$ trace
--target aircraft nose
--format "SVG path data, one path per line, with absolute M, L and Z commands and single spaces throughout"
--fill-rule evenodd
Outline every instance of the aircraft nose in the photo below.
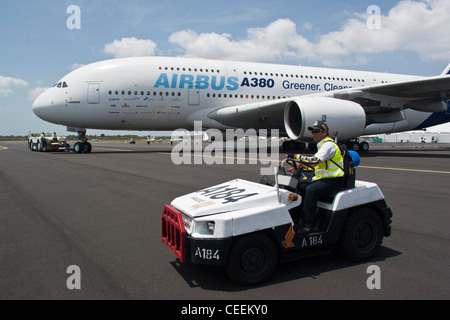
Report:
M 41 98 L 42 94 L 40 94 L 34 101 L 32 105 L 32 109 L 36 116 L 40 117 L 40 114 L 42 110 L 42 100 Z
M 51 111 L 53 108 L 54 103 L 52 98 L 51 97 L 48 92 L 49 90 L 48 88 L 47 90 L 43 92 L 37 97 L 33 103 L 32 108 L 33 111 L 35 115 L 44 120 L 48 121 L 51 114 Z

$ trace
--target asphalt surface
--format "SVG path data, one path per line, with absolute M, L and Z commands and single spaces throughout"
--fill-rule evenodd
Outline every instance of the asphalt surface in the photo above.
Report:
M 24 142 L 0 142 L 0 299 L 99 299 L 254 300 L 341 299 L 450 299 L 450 165 L 450 148 L 397 148 L 387 145 L 378 145 L 362 157 L 356 179 L 374 182 L 380 186 L 393 213 L 392 236 L 385 238 L 378 254 L 372 261 L 357 264 L 335 254 L 307 258 L 280 265 L 274 277 L 264 284 L 253 287 L 241 287 L 230 282 L 222 268 L 180 264 L 171 251 L 160 242 L 160 218 L 164 205 L 178 196 L 235 178 L 259 181 L 261 164 L 235 164 L 206 164 L 176 165 L 172 163 L 170 144 L 93 143 L 93 152 L 89 154 L 31 152 Z M 367 288 L 368 268 L 373 265 L 379 267 L 381 289 Z M 69 289 L 71 283 L 81 284 L 80 289 Z M 70 270 L 70 266 L 79 266 L 79 273 Z

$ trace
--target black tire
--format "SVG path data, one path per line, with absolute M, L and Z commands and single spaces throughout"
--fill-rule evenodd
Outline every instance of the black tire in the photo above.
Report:
M 289 141 L 284 141 L 282 144 L 282 148 L 285 150 L 294 150 L 295 146 L 295 142 L 291 140 Z
M 365 141 L 364 141 L 360 143 L 360 149 L 362 152 L 366 152 L 368 151 L 370 147 L 368 143 Z
M 236 283 L 242 285 L 254 285 L 266 281 L 274 272 L 278 263 L 278 257 L 277 250 L 272 240 L 262 233 L 258 233 L 245 236 L 237 240 L 234 244 L 231 250 L 226 268 L 228 276 Z
M 92 150 L 92 145 L 88 142 L 87 142 L 82 145 L 82 149 L 84 153 L 90 153 Z
M 372 209 L 365 207 L 356 207 L 358 208 L 351 209 L 345 223 L 339 243 L 339 250 L 344 256 L 353 261 L 359 262 L 371 259 L 377 252 L 381 244 L 383 236 L 383 225 L 380 216 Z
M 74 149 L 73 149 L 75 153 L 82 153 L 83 149 L 83 144 L 79 142 L 78 142 L 74 144 Z
M 360 146 L 358 142 L 354 142 L 352 143 L 351 144 L 351 150 L 356 151 L 354 152 L 359 152 L 360 150 Z

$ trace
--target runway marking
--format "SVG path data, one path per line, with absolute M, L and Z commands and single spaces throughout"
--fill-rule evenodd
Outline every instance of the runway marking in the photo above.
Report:
M 0 151 L 2 150 L 6 150 L 9 148 L 1 146 L 0 147 Z
M 396 168 L 385 167 L 365 166 L 358 166 L 358 168 L 376 169 L 383 170 L 405 171 L 412 172 L 432 173 L 445 174 L 450 174 L 450 172 L 444 171 L 428 170 L 416 169 Z M 257 161 L 261 159 L 258 159 L 247 158 L 233 157 L 226 157 L 226 156 L 222 158 L 232 158 L 238 160 L 246 160 L 251 161 L 249 160 Z M 159 154 L 172 154 L 169 152 L 159 152 Z M 192 156 L 201 156 L 203 157 L 205 155 L 200 155 L 192 154 Z M 279 160 L 280 163 L 283 160 Z
M 426 170 L 418 169 L 414 169 L 396 168 L 382 167 L 364 166 L 359 166 L 359 168 L 378 169 L 385 170 L 404 171 L 414 172 L 431 173 L 450 174 L 450 172 L 444 171 Z
M 118 149 L 104 148 L 100 147 L 100 148 L 96 146 L 95 148 L 96 150 L 98 149 L 110 151 L 122 151 L 127 152 L 131 152 L 134 150 Z
M 269 158 L 263 159 L 265 158 L 258 158 L 238 157 L 222 156 L 223 159 L 230 159 L 241 160 L 256 161 L 260 161 L 261 159 L 265 161 L 271 161 L 273 160 Z M 192 156 L 197 157 L 205 157 L 205 155 L 201 154 L 197 154 L 193 153 Z M 171 155 L 171 152 L 158 152 L 159 154 L 170 155 Z M 215 156 L 212 156 L 206 155 L 206 157 L 213 158 L 215 158 Z M 274 160 L 272 161 L 277 161 L 281 164 L 282 160 Z

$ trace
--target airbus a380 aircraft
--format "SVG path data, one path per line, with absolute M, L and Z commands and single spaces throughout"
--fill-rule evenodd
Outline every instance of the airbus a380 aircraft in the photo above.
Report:
M 450 64 L 440 76 L 427 77 L 284 65 L 198 59 L 159 57 L 140 57 L 108 60 L 86 65 L 66 75 L 53 87 L 42 93 L 33 103 L 33 112 L 43 120 L 67 126 L 69 131 L 79 131 L 81 142 L 75 145 L 76 151 L 91 152 L 91 147 L 85 136 L 86 129 L 162 131 L 179 129 L 194 130 L 194 121 L 202 121 L 202 129 L 215 128 L 224 131 L 228 129 L 278 129 L 294 141 L 311 142 L 313 137 L 306 128 L 317 120 L 326 119 L 329 127 L 340 141 L 348 141 L 363 135 L 397 132 L 423 128 L 450 121 Z M 365 150 L 369 145 L 361 144 Z

